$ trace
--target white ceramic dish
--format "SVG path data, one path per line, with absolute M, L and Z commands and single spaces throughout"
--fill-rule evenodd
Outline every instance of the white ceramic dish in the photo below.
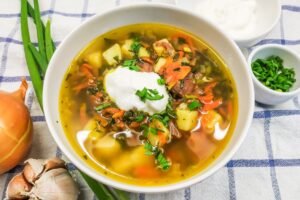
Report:
M 225 165 L 237 150 L 245 137 L 252 119 L 254 103 L 254 95 L 253 86 L 249 69 L 245 60 L 242 54 L 235 43 L 216 26 L 200 17 L 179 9 L 173 6 L 158 4 L 139 4 L 124 7 L 120 7 L 115 9 L 95 16 L 78 27 L 66 37 L 66 38 L 59 46 L 52 58 L 45 78 L 43 98 L 46 121 L 53 137 L 60 148 L 67 157 L 81 170 L 98 181 L 123 190 L 135 192 L 153 193 L 164 192 L 184 188 L 203 180 Z M 73 150 L 66 138 L 61 124 L 56 122 L 60 120 L 58 106 L 59 92 L 63 77 L 71 61 L 80 50 L 86 46 L 91 40 L 104 33 L 115 28 L 126 25 L 146 22 L 151 22 L 162 23 L 176 26 L 193 33 L 197 35 L 213 47 L 225 61 L 230 69 L 236 82 L 239 98 L 239 105 L 238 118 L 235 130 L 231 140 L 219 158 L 202 172 L 186 180 L 173 184 L 162 186 L 153 186 L 151 187 L 132 185 L 116 181 L 98 173 L 87 165 Z
M 281 14 L 281 0 L 256 0 L 257 6 L 256 12 L 255 13 L 256 17 L 258 20 L 255 28 L 255 32 L 250 37 L 238 38 L 233 35 L 231 35 L 231 36 L 236 43 L 241 47 L 248 47 L 252 46 L 260 41 L 266 37 L 276 25 L 278 22 L 280 18 Z M 198 15 L 201 15 L 201 13 L 198 13 L 196 8 L 198 3 L 204 0 L 176 0 L 176 5 L 183 8 L 188 10 L 191 12 L 193 12 Z
M 276 105 L 284 102 L 294 97 L 300 93 L 300 60 L 299 56 L 288 48 L 284 46 L 278 45 L 269 45 L 264 45 L 257 48 L 250 53 L 248 60 L 248 64 L 251 68 L 251 63 L 258 59 L 264 59 L 272 55 L 278 56 L 282 58 L 284 62 L 283 65 L 287 67 L 292 67 L 295 71 L 296 81 L 290 91 L 291 92 L 278 92 L 271 89 L 262 84 L 254 75 L 255 74 L 251 73 L 254 84 L 255 92 L 255 97 L 256 101 L 264 104 L 271 105 Z

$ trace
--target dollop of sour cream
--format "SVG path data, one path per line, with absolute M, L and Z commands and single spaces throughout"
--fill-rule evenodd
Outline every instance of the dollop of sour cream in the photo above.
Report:
M 251 36 L 256 29 L 257 21 L 257 17 L 256 13 L 257 7 L 257 0 L 203 0 L 198 3 L 197 9 L 198 13 L 210 19 L 215 22 L 219 25 L 232 36 L 237 39 Z
M 168 103 L 169 96 L 166 89 L 166 85 L 159 85 L 157 80 L 161 78 L 159 75 L 153 72 L 139 72 L 130 70 L 126 67 L 119 66 L 118 68 L 108 73 L 105 77 L 104 84 L 106 91 L 119 108 L 127 111 L 136 108 L 137 110 L 146 112 L 152 115 L 161 112 L 165 110 Z M 144 103 L 136 94 L 137 90 L 142 90 L 143 88 L 152 89 L 156 89 L 159 95 L 163 95 L 163 98 L 159 100 L 146 100 Z

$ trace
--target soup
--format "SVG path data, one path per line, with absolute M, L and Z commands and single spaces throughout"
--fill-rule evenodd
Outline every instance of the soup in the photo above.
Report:
M 94 40 L 74 58 L 67 71 L 61 87 L 59 104 L 62 124 L 66 135 L 70 143 L 79 156 L 90 166 L 100 173 L 113 179 L 132 184 L 148 186 L 170 184 L 190 177 L 204 169 L 218 157 L 226 146 L 233 132 L 237 115 L 237 96 L 234 83 L 228 68 L 214 50 L 197 37 L 177 28 L 160 24 L 136 24 L 119 28 L 104 34 Z

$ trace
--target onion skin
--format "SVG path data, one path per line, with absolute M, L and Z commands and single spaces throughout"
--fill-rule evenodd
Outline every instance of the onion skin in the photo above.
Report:
M 23 160 L 29 150 L 32 142 L 32 135 L 33 137 L 32 128 L 32 121 L 28 109 L 24 103 L 25 96 L 28 86 L 25 80 L 22 80 L 22 83 L 18 91 L 11 93 L 0 91 L 0 150 L 0 175 L 6 172 L 14 167 Z

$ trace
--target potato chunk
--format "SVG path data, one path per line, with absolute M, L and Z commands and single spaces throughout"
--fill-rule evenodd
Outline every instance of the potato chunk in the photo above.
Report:
M 98 140 L 94 147 L 93 152 L 93 154 L 97 157 L 106 159 L 107 158 L 113 157 L 118 155 L 121 151 L 121 146 L 119 142 L 111 136 L 110 135 L 106 135 L 104 136 Z
M 127 39 L 126 41 L 125 39 L 125 43 L 122 45 L 121 49 L 124 56 L 128 58 L 132 58 L 134 55 L 134 54 L 131 50 L 131 45 L 133 44 L 133 40 L 131 39 Z
M 176 121 L 178 128 L 184 131 L 189 131 L 191 130 L 197 125 L 198 113 L 197 111 L 191 111 L 187 109 L 189 108 L 182 108 L 178 107 L 176 110 L 177 119 Z
M 162 57 L 173 56 L 175 54 L 175 50 L 171 43 L 165 38 L 165 39 L 160 40 L 155 42 L 154 44 L 153 42 L 153 47 L 155 51 L 158 56 L 164 56 Z
M 150 57 L 150 55 L 148 51 L 147 52 L 146 48 L 142 47 L 141 46 L 138 53 L 138 57 L 142 58 L 145 57 Z
M 87 55 L 86 59 L 89 64 L 94 67 L 99 68 L 100 68 L 102 64 L 102 61 L 101 52 L 99 51 L 95 52 L 94 52 L 88 55 Z
M 165 64 L 166 64 L 167 60 L 166 58 L 161 57 L 159 58 L 158 59 L 154 67 L 154 70 L 157 74 L 161 69 Z
M 125 152 L 120 155 L 122 156 L 116 157 L 111 163 L 111 167 L 112 165 L 113 171 L 114 171 L 120 174 L 125 174 L 129 173 L 132 169 L 134 165 L 133 164 L 130 160 L 131 155 L 130 154 L 129 152 Z
M 103 56 L 106 61 L 109 65 L 117 65 L 120 59 L 121 60 L 122 60 L 122 56 L 121 49 L 119 44 L 115 44 L 112 46 L 104 52 L 103 51 Z
M 149 131 L 148 135 L 148 139 L 150 143 L 154 146 L 159 146 L 161 147 L 170 141 L 171 137 L 169 129 L 166 128 L 162 122 L 156 119 L 155 119 L 150 123 L 150 127 L 151 127 L 157 130 L 157 133 L 155 134 L 151 133 L 151 131 Z

